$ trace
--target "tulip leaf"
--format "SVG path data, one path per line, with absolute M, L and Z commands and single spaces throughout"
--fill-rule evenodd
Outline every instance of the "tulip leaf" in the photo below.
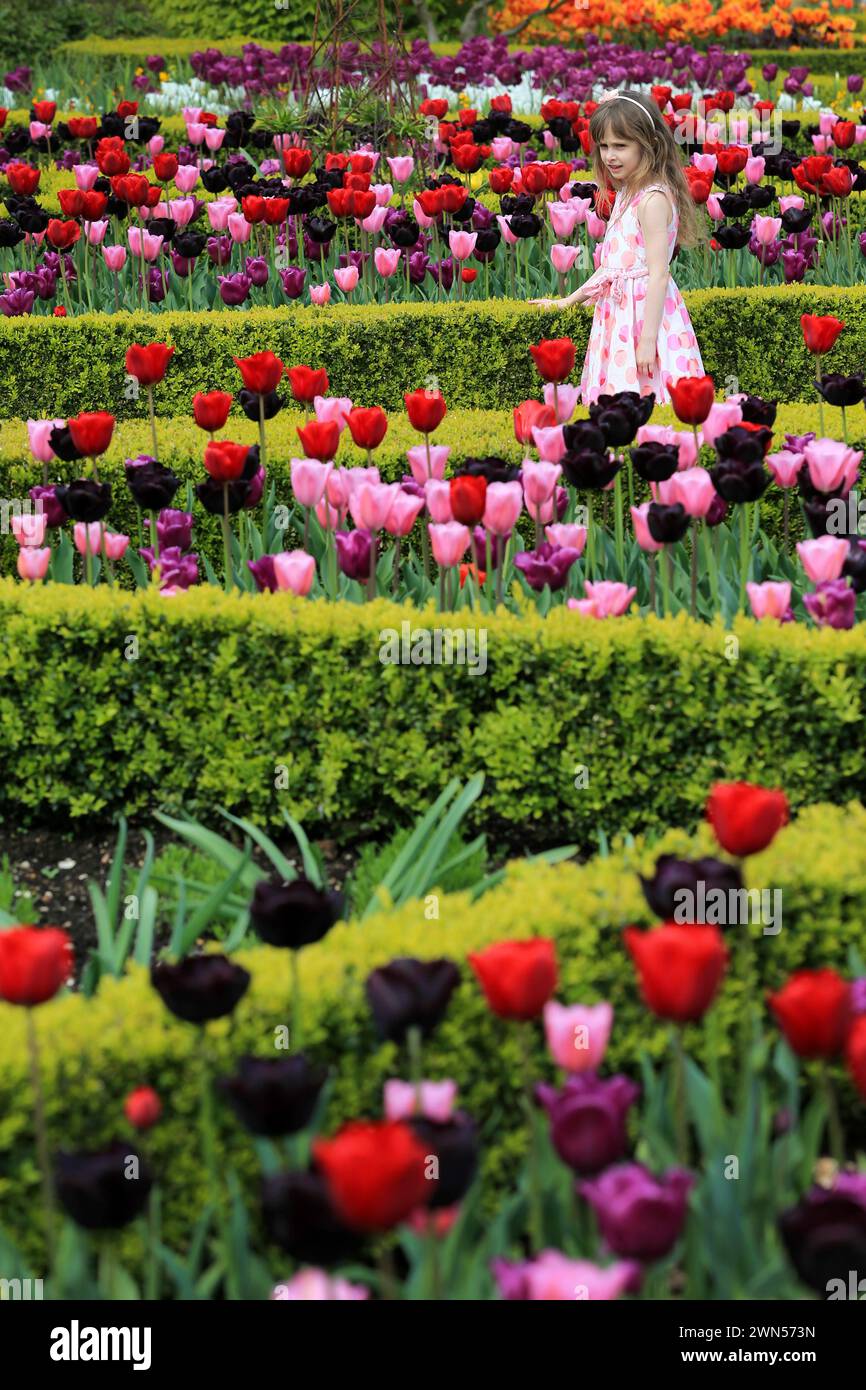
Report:
M 133 576 L 136 588 L 141 589 L 149 587 L 150 580 L 147 565 L 140 555 L 127 548 L 124 558 Z
M 155 812 L 155 818 L 209 856 L 216 859 L 227 870 L 233 869 L 243 857 L 243 852 L 225 838 L 205 828 L 195 821 L 184 821 L 175 819 L 161 812 Z
M 248 934 L 250 926 L 249 908 L 245 907 L 242 911 L 238 913 L 233 927 L 225 941 L 224 948 L 226 954 L 231 954 L 238 949 Z
M 250 841 L 246 839 L 244 853 L 241 860 L 222 883 L 218 884 L 211 893 L 196 909 L 173 938 L 172 952 L 180 957 L 184 957 L 192 947 L 201 933 L 212 921 L 226 895 L 233 889 L 251 860 L 252 848 Z
M 148 885 L 140 897 L 139 910 L 139 920 L 134 953 L 134 958 L 137 964 L 147 966 L 151 958 L 158 901 L 158 896 L 154 888 Z
M 247 819 L 237 817 L 220 807 L 219 813 L 244 831 L 263 851 L 280 876 L 287 882 L 292 882 L 297 876 L 294 866 L 280 851 L 274 841 Z
M 301 854 L 305 876 L 317 889 L 321 890 L 325 887 L 321 864 L 306 835 L 301 825 L 288 811 L 284 809 L 283 816 L 294 836 Z M 291 865 L 289 883 L 297 876 Z

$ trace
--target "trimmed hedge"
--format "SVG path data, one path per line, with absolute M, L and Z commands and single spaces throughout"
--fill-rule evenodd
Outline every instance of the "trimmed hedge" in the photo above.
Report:
M 440 895 L 438 921 L 431 922 L 418 901 L 358 923 L 342 924 L 301 956 L 305 1048 L 332 1068 L 336 1083 L 324 1122 L 329 1131 L 349 1117 L 380 1114 L 383 1082 L 406 1073 L 406 1057 L 392 1044 L 379 1044 L 362 993 L 367 972 L 396 956 L 449 957 L 463 965 L 469 952 L 502 939 L 547 935 L 555 939 L 560 967 L 559 998 L 567 1002 L 610 999 L 616 1014 L 604 1071 L 625 1069 L 635 1076 L 641 1051 L 661 1059 L 669 1045 L 667 1028 L 650 1017 L 638 998 L 633 968 L 619 937 L 623 924 L 652 924 L 637 878 L 662 850 L 695 855 L 714 851 L 706 826 L 694 842 L 681 831 L 670 832 L 651 850 L 644 842 L 583 866 L 510 865 L 505 881 L 473 906 L 467 894 Z M 209 1025 L 206 1048 L 197 1031 L 170 1016 L 138 967 L 123 981 L 104 980 L 95 999 L 69 994 L 37 1010 L 51 1147 L 93 1147 L 125 1132 L 121 1103 L 134 1086 L 152 1084 L 164 1100 L 164 1117 L 145 1139 L 148 1156 L 163 1183 L 163 1236 L 171 1248 L 185 1248 L 204 1196 L 196 1113 L 203 1058 L 214 1074 L 225 1075 L 242 1052 L 273 1055 L 275 1028 L 285 1023 L 289 986 L 286 954 L 258 946 L 236 956 L 254 978 L 233 1020 Z M 866 861 L 846 851 L 866 835 L 866 810 L 854 802 L 845 809 L 818 805 L 805 810 L 766 853 L 748 860 L 748 884 L 782 891 L 783 924 L 778 936 L 765 936 L 753 925 L 755 963 L 761 989 L 778 987 L 791 969 L 829 965 L 848 973 L 850 948 L 861 944 L 866 902 Z M 466 965 L 444 1022 L 424 1048 L 424 1076 L 457 1079 L 461 1103 L 480 1123 L 485 1196 L 491 1210 L 510 1185 L 526 1147 L 516 1030 L 492 1017 Z M 3 1224 L 42 1271 L 38 1173 L 35 1165 L 23 1012 L 0 1004 L 0 1139 L 5 1159 L 0 1185 Z M 710 1046 L 728 1084 L 733 1084 L 744 990 L 733 965 L 710 1026 L 687 1030 L 686 1049 L 706 1062 Z M 221 1172 L 230 1166 L 241 1172 L 255 1214 L 258 1165 L 249 1138 L 223 1109 L 217 1116 Z M 864 1142 L 863 1105 L 838 1066 L 836 1072 L 851 1145 Z M 538 1025 L 533 1029 L 536 1073 L 554 1077 Z M 142 1257 L 138 1231 L 122 1234 L 123 1258 L 135 1265 Z M 787 787 L 796 791 L 796 775 L 790 771 Z
M 165 381 L 154 394 L 160 415 L 185 414 L 194 393 L 236 380 L 233 358 L 270 348 L 287 363 L 328 367 L 332 394 L 349 395 L 359 404 L 402 409 L 404 392 L 435 378 L 451 407 L 508 408 L 538 391 L 538 377 L 527 347 L 545 336 L 571 334 L 581 361 L 588 342 L 592 314 L 579 306 L 556 314 L 513 301 L 480 301 L 476 303 L 266 308 L 206 312 L 88 314 L 65 320 L 48 317 L 0 320 L 0 378 L 8 384 L 0 408 L 3 417 L 65 416 L 95 408 L 112 410 L 119 418 L 145 414 L 146 403 L 125 400 L 125 349 L 133 342 L 166 341 L 178 349 Z M 692 291 L 685 295 L 707 370 L 722 388 L 735 379 L 742 390 L 785 401 L 808 399 L 815 369 L 801 337 L 801 313 L 836 314 L 847 326 L 826 365 L 839 373 L 862 370 L 866 359 L 866 295 L 861 287 L 830 288 L 792 285 L 765 289 Z
M 732 633 L 679 616 L 590 622 L 561 607 L 548 614 L 440 615 L 378 600 L 361 606 L 299 600 L 290 594 L 228 595 L 206 585 L 177 598 L 66 586 L 32 587 L 0 580 L 0 736 L 8 765 L 23 773 L 3 780 L 0 814 L 17 822 L 144 813 L 160 806 L 206 815 L 218 804 L 268 825 L 282 824 L 283 809 L 339 839 L 392 830 L 438 794 L 452 776 L 485 772 L 486 786 L 473 811 L 473 824 L 521 848 L 570 842 L 592 849 L 600 831 L 640 833 L 697 821 L 709 783 L 721 776 L 785 783 L 794 806 L 866 795 L 866 746 L 859 734 L 866 714 L 866 629 L 839 632 L 737 620 Z M 486 673 L 474 675 L 468 665 L 380 664 L 384 629 L 400 631 L 404 620 L 415 628 L 470 628 L 486 632 Z M 127 659 L 135 636 L 138 658 Z

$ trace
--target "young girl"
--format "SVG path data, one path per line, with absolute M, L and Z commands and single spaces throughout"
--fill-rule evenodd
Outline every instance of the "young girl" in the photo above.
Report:
M 617 191 L 595 273 L 568 298 L 530 300 L 543 307 L 563 308 L 588 301 L 596 305 L 581 382 L 583 405 L 592 404 L 600 394 L 628 390 L 654 394 L 658 403 L 669 403 L 666 379 L 705 374 L 696 337 L 681 295 L 668 270 L 675 247 L 696 245 L 701 239 L 696 212 L 674 139 L 655 102 L 639 93 L 605 93 L 589 122 L 593 145 L 593 176 L 600 189 L 610 184 Z

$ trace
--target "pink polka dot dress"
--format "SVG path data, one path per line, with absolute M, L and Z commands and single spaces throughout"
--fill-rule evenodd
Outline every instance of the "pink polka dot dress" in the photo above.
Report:
M 655 188 L 669 196 L 673 217 L 668 232 L 668 258 L 669 264 L 677 241 L 678 215 L 673 198 L 665 186 L 657 184 L 643 188 L 625 208 L 623 191 L 618 192 L 603 242 L 597 252 L 598 269 L 583 285 L 595 307 L 592 328 L 581 380 L 581 399 L 587 407 L 601 395 L 626 390 L 655 393 L 657 404 L 670 403 L 665 379 L 704 374 L 699 347 L 683 298 L 673 279 L 669 278 L 657 343 L 657 362 L 652 374 L 637 371 L 636 350 L 644 326 L 644 306 L 649 282 L 644 242 L 637 216 L 639 201 Z

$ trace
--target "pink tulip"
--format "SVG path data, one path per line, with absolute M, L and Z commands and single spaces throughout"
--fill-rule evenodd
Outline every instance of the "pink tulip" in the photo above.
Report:
M 519 481 L 488 483 L 485 498 L 485 507 L 483 522 L 485 529 L 498 536 L 508 535 L 512 530 L 522 510 L 523 502 L 522 488 Z
M 350 293 L 357 287 L 359 280 L 359 269 L 355 266 L 348 266 L 343 268 L 335 268 L 334 273 L 334 278 L 341 291 L 346 294 Z
M 195 146 L 200 145 L 204 140 L 207 129 L 207 127 L 199 122 L 189 122 L 187 125 L 187 136 L 189 143 Z
M 213 152 L 217 151 L 221 148 L 225 138 L 226 133 L 225 129 L 221 129 L 214 127 L 208 127 L 205 131 L 205 142 L 209 150 Z
M 370 1297 L 369 1289 L 365 1286 L 351 1283 L 339 1277 L 330 1275 L 321 1269 L 310 1267 L 299 1269 L 288 1281 L 276 1285 L 270 1296 L 271 1300 L 278 1301 L 362 1301 Z
M 668 480 L 659 484 L 659 490 L 661 501 L 666 504 L 681 503 L 690 517 L 700 518 L 705 516 L 717 495 L 709 472 L 701 467 L 693 467 L 676 473 Z
M 579 198 L 575 196 L 569 199 L 569 208 L 577 209 L 577 224 L 581 224 L 585 222 L 589 213 L 592 208 L 592 199 L 588 198 Z M 563 196 L 564 190 L 560 190 L 560 199 Z
M 394 499 L 395 490 L 399 490 L 399 484 L 365 483 L 353 490 L 349 500 L 349 508 L 353 521 L 358 528 L 374 531 L 383 529 Z
M 636 593 L 636 588 L 618 582 L 608 581 L 585 581 L 584 586 L 587 596 L 585 600 L 568 599 L 567 608 L 579 611 L 582 615 L 602 619 L 611 616 L 620 616 L 627 611 Z
M 800 470 L 805 462 L 803 455 L 783 450 L 767 456 L 765 460 L 767 466 L 778 486 L 785 489 L 791 488 L 796 484 Z
M 348 507 L 339 508 L 331 506 L 324 497 L 316 506 L 315 513 L 320 525 L 325 529 L 336 530 L 342 527 L 348 512 Z
M 106 557 L 112 562 L 121 559 L 128 547 L 130 539 L 127 535 L 120 533 L 115 533 L 106 531 L 104 536 Z
M 200 118 L 204 109 L 190 106 L 182 108 L 182 117 L 185 123 L 196 122 L 200 121 Z
M 607 1047 L 613 1022 L 613 1008 L 607 1001 L 591 1006 L 579 1005 L 566 1006 L 550 1000 L 544 1007 L 543 1013 L 545 1033 L 549 1052 L 556 1064 L 570 1072 L 595 1071 L 601 1066 Z
M 177 188 L 181 193 L 188 194 L 196 187 L 199 179 L 199 171 L 196 167 L 196 165 L 180 165 L 173 180 Z
M 52 553 L 50 547 L 39 548 L 29 547 L 20 548 L 17 559 L 17 571 L 21 579 L 33 582 L 44 579 L 47 573 Z
M 550 203 L 548 207 L 551 222 L 554 233 L 557 237 L 570 237 L 579 221 L 578 210 L 573 204 L 579 200 L 573 200 L 569 204 L 555 203 Z
M 510 137 L 502 136 L 497 136 L 491 142 L 491 148 L 493 157 L 496 161 L 501 162 L 507 160 L 513 151 L 514 147 L 513 141 Z
M 87 550 L 88 536 L 91 554 L 95 555 L 99 553 L 101 545 L 101 522 L 84 523 L 80 522 L 74 525 L 73 530 L 74 545 L 80 554 L 86 555 Z
M 729 123 L 729 136 L 731 143 L 741 145 L 749 140 L 749 123 L 747 117 L 743 117 L 731 116 Z
M 129 227 L 127 233 L 130 251 L 137 257 L 143 256 L 145 261 L 150 262 L 155 261 L 161 250 L 164 238 L 160 235 L 154 235 L 137 227 Z
M 574 196 L 570 185 L 566 184 L 559 190 L 558 195 L 560 201 L 564 204 L 571 201 Z
M 43 545 L 47 524 L 47 516 L 40 510 L 13 514 L 10 519 L 11 530 L 20 547 L 39 547 Z
M 29 127 L 29 132 L 31 140 L 35 141 L 50 135 L 51 131 L 51 126 L 39 121 L 31 121 Z
M 391 248 L 377 247 L 374 252 L 374 262 L 377 272 L 384 277 L 390 277 L 395 273 L 400 264 L 401 254 L 399 248 Z
M 390 1079 L 384 1083 L 384 1111 L 386 1119 L 393 1122 L 403 1120 L 418 1113 L 418 1090 L 420 1090 L 420 1113 L 427 1118 L 440 1123 L 445 1123 L 452 1117 L 458 1088 L 454 1080 L 430 1081 L 422 1080 L 416 1089 L 416 1084 L 397 1079 Z
M 818 492 L 829 493 L 843 487 L 846 494 L 856 481 L 860 462 L 862 458 L 862 451 L 855 451 L 842 442 L 826 438 L 811 440 L 805 447 L 804 455 L 812 484 Z
M 578 246 L 572 246 L 556 243 L 551 248 L 550 255 L 553 266 L 558 274 L 566 274 L 570 272 L 582 249 Z
M 362 229 L 371 234 L 380 232 L 385 222 L 388 210 L 386 206 L 375 206 L 368 216 L 360 220 L 360 225 Z
M 168 206 L 170 215 L 180 228 L 186 227 L 192 219 L 196 210 L 196 201 L 193 197 L 170 200 Z
M 328 479 L 333 467 L 333 462 L 322 462 L 312 459 L 291 458 L 290 471 L 292 489 L 300 505 L 309 508 L 315 507 L 323 496 Z
M 819 538 L 797 543 L 797 550 L 803 567 L 809 579 L 815 584 L 832 581 L 840 578 L 849 550 L 849 543 L 845 538 L 826 535 Z
M 319 286 L 310 286 L 310 299 L 312 304 L 320 306 L 324 305 L 330 302 L 331 294 L 331 288 L 329 282 Z
M 91 191 L 100 174 L 97 164 L 87 164 L 79 164 L 73 166 L 73 174 L 75 179 L 76 187 L 81 191 Z
M 375 485 L 381 482 L 378 468 L 374 466 L 366 467 L 359 466 L 340 470 L 343 475 L 347 489 L 347 501 L 359 487 L 366 484 Z
M 831 111 L 822 111 L 819 116 L 819 130 L 822 135 L 831 135 L 838 119 L 835 113 Z
M 746 181 L 751 184 L 756 184 L 760 183 L 764 175 L 766 162 L 764 157 L 760 156 L 751 156 L 746 160 L 745 171 Z
M 453 521 L 450 498 L 450 483 L 446 481 L 430 478 L 423 484 L 425 491 L 425 499 L 431 517 L 434 522 L 441 524 L 446 524 Z
M 444 445 L 429 445 L 429 475 L 428 471 L 428 460 L 426 447 L 422 445 L 417 445 L 409 448 L 406 452 L 412 475 L 416 483 L 423 487 L 429 477 L 440 480 L 444 478 L 446 464 L 451 451 L 452 446 Z
M 122 269 L 125 264 L 127 256 L 126 248 L 120 245 L 114 245 L 112 246 L 102 246 L 102 253 L 108 270 L 114 273 L 118 273 Z
M 832 147 L 833 143 L 832 138 L 826 135 L 818 134 L 813 134 L 811 138 L 816 154 L 825 154 Z
M 460 563 L 470 542 L 470 531 L 466 526 L 456 522 L 441 524 L 431 524 L 428 528 L 433 555 L 438 565 L 443 568 L 452 568 Z
M 855 128 L 855 143 L 859 144 L 866 142 L 866 125 L 861 125 L 857 124 Z
M 632 506 L 630 509 L 636 540 L 641 549 L 648 553 L 654 553 L 664 549 L 663 543 L 656 542 L 648 530 L 647 515 L 650 503 L 648 502 L 636 507 Z
M 774 242 L 782 226 L 781 218 L 775 217 L 756 215 L 753 220 L 752 227 L 753 232 L 759 244 L 765 246 Z
M 232 239 L 236 243 L 244 244 L 249 241 L 253 229 L 242 213 L 229 213 L 226 222 L 227 228 Z
M 36 460 L 43 463 L 49 463 L 55 456 L 50 444 L 50 434 L 54 428 L 60 429 L 65 426 L 66 421 L 61 419 L 37 420 L 28 419 L 27 424 L 30 450 Z
M 218 233 L 226 230 L 229 216 L 233 212 L 234 201 L 228 203 L 219 198 L 206 204 L 206 212 L 211 228 Z
M 292 551 L 276 553 L 273 558 L 274 575 L 279 590 L 289 590 L 299 597 L 308 595 L 315 576 L 315 559 L 300 548 Z
M 717 158 L 714 154 L 704 153 L 697 153 L 692 156 L 691 163 L 700 173 L 714 177 L 717 165 Z
M 449 233 L 449 247 L 453 256 L 459 261 L 467 259 L 474 251 L 478 233 L 452 229 Z
M 390 534 L 396 537 L 403 537 L 409 535 L 413 526 L 425 504 L 425 499 L 408 493 L 398 486 L 394 494 L 385 522 L 385 529 Z
M 545 383 L 543 394 L 545 404 L 554 410 L 557 421 L 561 425 L 567 423 L 571 418 L 580 398 L 580 388 L 566 383 L 560 383 L 555 386 L 551 383 Z
M 647 425 L 640 426 L 635 439 L 638 445 L 650 442 L 665 444 L 675 443 L 674 436 L 675 432 L 672 426 L 664 425 Z
M 318 422 L 325 423 L 332 421 L 337 424 L 341 434 L 347 425 L 347 418 L 353 407 L 352 398 L 338 397 L 327 397 L 316 395 L 314 399 L 314 413 Z
M 149 154 L 153 157 L 163 151 L 165 143 L 165 137 L 159 134 L 155 134 L 147 143 L 147 147 Z
M 706 204 L 707 212 L 714 221 L 719 221 L 724 219 L 725 215 L 720 203 L 718 194 L 709 194 Z
M 580 558 L 584 550 L 587 537 L 587 527 L 579 524 L 555 523 L 546 526 L 545 533 L 550 543 L 556 546 L 574 549 Z
M 586 224 L 589 235 L 595 240 L 599 240 L 605 236 L 607 228 L 607 223 L 593 212 L 587 215 Z
M 791 591 L 792 587 L 789 582 L 772 582 L 768 581 L 760 584 L 750 582 L 745 586 L 753 616 L 758 620 L 771 619 L 780 621 L 784 619 L 790 608 Z
M 613 1301 L 632 1288 L 641 1268 L 636 1262 L 621 1260 L 603 1267 L 584 1259 L 569 1257 L 554 1249 L 545 1249 L 530 1260 L 517 1263 L 516 1268 L 507 1261 L 498 1259 L 493 1262 L 494 1273 L 501 1268 L 503 1280 L 519 1282 L 523 1291 L 520 1296 L 527 1301 L 574 1301 L 578 1298 L 590 1301 Z
M 374 192 L 378 206 L 383 206 L 387 209 L 393 195 L 393 185 L 390 183 L 377 183 L 370 186 L 370 191 Z
M 700 431 L 703 443 L 709 445 L 714 445 L 717 438 L 728 430 L 742 421 L 742 408 L 738 401 L 727 400 L 722 402 L 714 402 L 710 409 L 710 412 Z
M 503 239 L 507 245 L 515 245 L 519 239 L 511 230 L 509 217 L 497 213 L 497 220 Z
M 535 508 L 552 498 L 562 470 L 559 463 L 542 461 L 536 462 L 530 459 L 524 459 L 522 466 L 522 480 L 524 496 L 528 509 Z
M 780 211 L 784 212 L 790 209 L 802 210 L 805 204 L 803 196 L 797 195 L 787 195 L 779 198 L 779 203 Z
M 562 424 L 550 427 L 532 426 L 532 437 L 541 459 L 551 463 L 559 463 L 566 451 Z
M 85 235 L 88 243 L 93 246 L 98 246 L 102 245 L 109 224 L 107 219 L 90 222 L 85 220 L 84 225 Z
M 427 229 L 434 223 L 435 218 L 426 214 L 422 206 L 415 198 L 413 204 L 413 215 L 420 228 Z
M 414 170 L 415 162 L 412 156 L 402 155 L 404 156 L 388 156 L 387 161 L 393 178 L 396 183 L 401 184 L 409 181 Z

